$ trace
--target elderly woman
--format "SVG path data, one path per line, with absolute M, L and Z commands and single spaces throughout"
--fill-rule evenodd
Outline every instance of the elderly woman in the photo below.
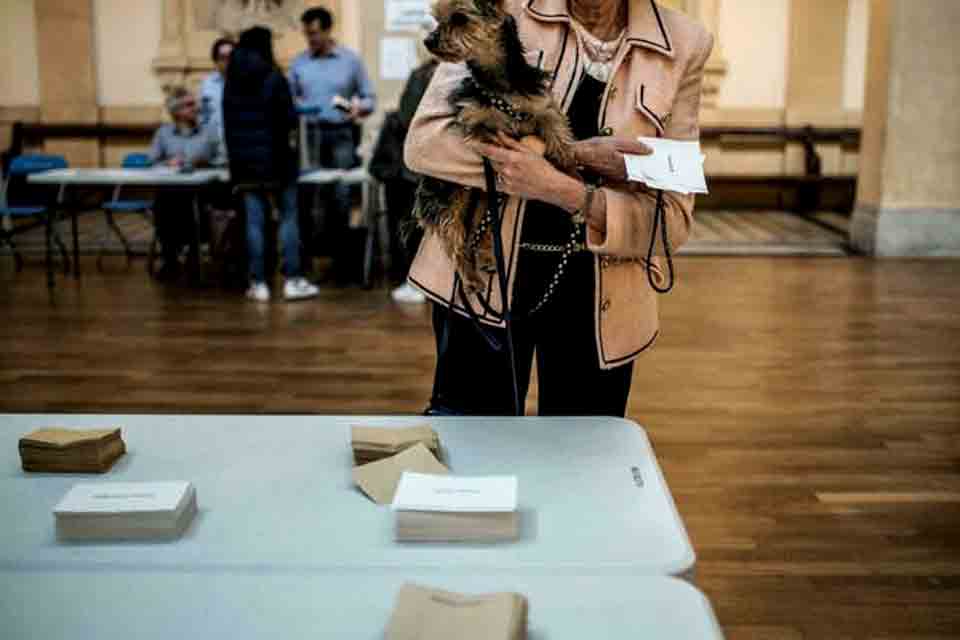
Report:
M 539 64 L 552 76 L 552 94 L 569 119 L 577 141 L 575 153 L 583 170 L 578 178 L 560 172 L 538 154 L 508 139 L 500 146 L 466 144 L 450 126 L 452 115 L 446 98 L 468 73 L 464 65 L 441 64 L 412 124 L 405 148 L 406 163 L 414 172 L 484 189 L 483 157 L 489 158 L 497 172 L 498 191 L 507 195 L 502 228 L 520 403 L 524 401 L 536 352 L 540 415 L 625 415 L 635 359 L 653 344 L 659 332 L 657 293 L 650 281 L 664 284 L 660 258 L 646 262 L 657 208 L 657 194 L 636 183 L 627 183 L 623 153 L 650 153 L 635 138 L 645 136 L 697 140 L 704 65 L 713 48 L 713 38 L 704 28 L 680 12 L 661 7 L 653 0 L 503 0 L 506 9 L 515 17 L 531 63 Z M 515 400 L 509 357 L 497 344 L 505 341 L 503 304 L 496 286 L 490 287 L 485 301 L 471 301 L 456 284 L 455 271 L 438 238 L 427 235 L 411 270 L 410 281 L 434 301 L 433 319 L 438 355 L 430 414 L 502 415 L 513 413 Z M 668 250 L 674 251 L 685 242 L 692 222 L 694 197 L 665 191 L 662 196 Z M 566 264 L 560 263 L 572 234 L 579 240 Z M 468 303 L 492 336 L 477 330 Z M 659 257 L 666 251 L 661 240 L 655 248 Z

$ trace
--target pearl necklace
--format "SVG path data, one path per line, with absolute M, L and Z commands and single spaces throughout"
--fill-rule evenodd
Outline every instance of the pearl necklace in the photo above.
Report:
M 626 29 L 621 30 L 620 34 L 613 40 L 604 41 L 590 33 L 582 24 L 574 20 L 573 23 L 581 37 L 588 60 L 584 70 L 590 75 L 601 82 L 608 82 L 612 69 L 613 60 L 626 35 Z

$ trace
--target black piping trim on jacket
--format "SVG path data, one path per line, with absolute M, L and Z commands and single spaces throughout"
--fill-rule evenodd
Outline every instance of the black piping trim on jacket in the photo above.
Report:
M 555 84 L 564 59 L 569 37 L 570 30 L 569 25 L 565 29 L 561 52 L 555 67 L 551 81 L 551 89 Z
M 658 329 L 654 334 L 650 340 L 642 347 L 636 351 L 626 356 L 614 360 L 608 361 L 604 358 L 604 364 L 615 366 L 619 364 L 624 364 L 628 361 L 633 359 L 651 347 L 659 336 L 660 331 Z M 602 347 L 602 335 L 601 337 L 601 349 Z
M 640 42 L 648 44 L 668 52 L 672 52 L 673 49 L 665 28 L 658 8 L 655 0 L 650 0 L 651 7 L 656 18 L 663 40 L 663 44 L 642 38 L 628 38 L 626 42 Z
M 640 93 L 641 91 L 640 99 L 643 110 L 655 120 L 661 131 L 665 131 L 666 129 L 664 122 L 657 114 L 646 105 L 645 98 L 645 84 L 641 84 Z
M 543 18 L 551 19 L 564 18 L 570 17 L 566 14 L 545 14 L 539 11 L 533 6 L 536 0 L 530 0 L 527 7 L 531 12 Z
M 428 298 L 444 307 L 449 307 L 469 317 L 469 310 L 463 305 L 455 301 L 460 297 L 456 295 L 451 305 L 451 300 L 440 295 L 422 283 L 412 276 L 408 275 L 408 280 L 417 286 Z M 500 327 L 503 323 L 502 319 L 497 322 L 490 324 Z M 455 274 L 454 285 L 456 288 L 456 283 L 459 276 Z M 486 316 L 481 316 L 481 320 L 487 320 Z

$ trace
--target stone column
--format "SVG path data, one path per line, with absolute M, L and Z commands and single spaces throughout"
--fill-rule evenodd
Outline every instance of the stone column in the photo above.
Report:
M 35 7 L 40 93 L 41 120 L 47 123 L 96 124 L 99 116 L 94 47 L 94 0 L 35 0 Z M 88 139 L 59 139 L 47 141 L 45 147 L 46 152 L 65 155 L 71 164 L 83 167 L 99 166 L 99 142 Z
M 857 204 L 851 227 L 851 242 L 859 251 L 875 256 L 960 256 L 960 114 L 960 39 L 956 38 L 960 20 L 960 3 L 955 0 L 872 0 L 861 160 Z

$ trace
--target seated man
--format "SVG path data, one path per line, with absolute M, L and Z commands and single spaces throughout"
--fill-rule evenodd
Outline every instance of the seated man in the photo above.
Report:
M 196 98 L 186 88 L 176 87 L 168 90 L 166 106 L 174 122 L 160 126 L 154 137 L 150 155 L 153 165 L 164 165 L 183 170 L 210 165 L 219 155 L 219 138 L 215 126 L 203 128 L 199 124 L 199 111 Z M 176 278 L 180 271 L 178 256 L 183 246 L 191 240 L 194 232 L 193 211 L 195 193 L 162 190 L 157 197 L 154 210 L 158 236 L 162 248 L 163 264 L 157 278 L 168 280 Z

